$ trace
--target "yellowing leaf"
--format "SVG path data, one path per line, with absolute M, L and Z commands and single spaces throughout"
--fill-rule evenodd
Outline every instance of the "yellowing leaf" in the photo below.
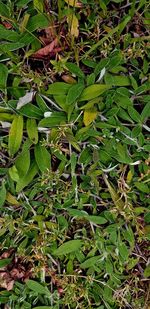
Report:
M 94 120 L 96 119 L 98 113 L 96 109 L 92 108 L 93 109 L 86 109 L 84 112 L 83 121 L 85 125 L 86 126 L 90 125 L 93 121 Z
M 127 175 L 127 183 L 130 183 L 132 179 L 133 175 L 131 171 L 132 170 L 130 170 Z
M 25 14 L 19 28 L 19 29 L 22 34 L 25 30 L 30 17 L 30 14 L 26 13 L 28 14 Z
M 111 185 L 107 179 L 105 175 L 103 177 L 106 184 L 110 193 L 110 194 L 115 206 L 120 210 L 122 210 L 124 207 L 124 203 L 120 196 L 119 195 Z
M 8 146 L 9 154 L 10 156 L 14 156 L 15 154 L 19 149 L 21 144 L 23 132 L 23 118 L 22 116 L 18 116 L 16 115 L 12 123 L 9 134 Z
M 69 5 L 73 7 L 82 7 L 82 3 L 81 3 L 76 0 L 65 0 L 65 2 Z
M 8 192 L 6 196 L 6 201 L 10 204 L 17 206 L 21 205 L 20 204 L 14 196 L 9 192 Z
M 68 26 L 69 24 L 70 34 L 74 37 L 78 37 L 79 33 L 79 28 L 78 30 L 79 26 L 79 23 L 77 17 L 73 14 L 69 14 L 67 18 Z

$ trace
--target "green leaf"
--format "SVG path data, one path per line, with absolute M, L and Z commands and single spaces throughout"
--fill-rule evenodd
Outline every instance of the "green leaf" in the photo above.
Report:
M 147 194 L 149 193 L 149 189 L 148 185 L 143 183 L 137 182 L 135 182 L 135 185 L 137 189 L 144 193 L 148 193 Z
M 108 73 L 106 74 L 105 74 L 104 78 L 105 82 L 107 85 L 116 86 L 128 86 L 130 85 L 130 81 L 129 77 L 121 75 L 115 76 Z
M 135 109 L 131 106 L 128 107 L 128 112 L 131 118 L 136 122 L 140 122 L 141 120 L 141 115 L 135 110 L 137 109 Z
M 129 156 L 128 151 L 127 153 L 127 148 L 125 144 L 122 145 L 121 143 L 118 143 L 116 148 L 119 156 L 119 160 L 120 162 L 128 164 L 132 163 L 132 160 Z
M 50 111 L 50 110 L 49 106 L 45 103 L 44 99 L 38 94 L 36 94 L 36 101 L 38 106 L 43 113 L 49 111 Z
M 9 154 L 10 156 L 14 156 L 15 154 L 19 149 L 22 141 L 23 131 L 23 117 L 21 116 L 16 115 L 12 123 L 9 133 L 8 148 Z
M 90 100 L 99 96 L 103 93 L 110 88 L 110 86 L 102 84 L 93 84 L 95 85 L 91 85 L 84 89 L 80 98 L 79 97 L 79 101 L 81 101 Z
M 63 95 L 67 93 L 68 91 L 72 86 L 73 85 L 62 82 L 56 82 L 50 85 L 49 86 L 47 92 L 46 90 L 46 94 L 57 95 Z
M 50 128 L 61 125 L 62 124 L 66 123 L 66 117 L 64 113 L 58 112 L 53 112 L 50 117 L 45 118 L 43 119 L 39 122 L 38 127 L 46 127 Z
M 43 112 L 36 106 L 31 103 L 28 103 L 22 107 L 18 110 L 19 113 L 25 116 L 30 118 L 41 119 L 43 116 Z
M 0 7 L 0 13 L 1 17 L 10 17 L 10 13 L 7 5 L 5 5 L 1 0 Z
M 39 30 L 40 28 L 43 29 L 49 26 L 49 21 L 46 15 L 42 14 L 40 14 L 40 13 L 30 18 L 28 23 L 27 25 L 27 29 L 31 32 L 32 32 L 38 29 Z
M 0 90 L 3 91 L 6 89 L 7 80 L 8 74 L 8 69 L 4 64 L 0 63 Z
M 38 140 L 38 131 L 37 124 L 35 119 L 32 119 L 28 118 L 27 121 L 27 133 L 30 140 L 35 144 L 37 144 Z
M 41 284 L 33 280 L 30 279 L 26 281 L 26 284 L 28 288 L 35 292 L 39 294 L 43 294 L 42 295 L 44 294 L 48 296 L 51 296 L 51 294 L 47 287 L 45 287 Z
M 119 253 L 124 262 L 128 260 L 129 253 L 128 250 L 127 245 L 126 247 L 125 243 L 121 242 L 119 242 L 118 247 Z
M 0 188 L 0 207 L 2 207 L 4 205 L 6 197 L 6 192 L 7 194 L 6 190 L 4 181 L 3 180 L 2 185 Z
M 150 117 L 150 102 L 148 102 L 143 109 L 141 115 L 141 120 L 142 122 L 146 120 Z
M 18 174 L 20 178 L 24 177 L 27 173 L 29 169 L 30 165 L 30 152 L 27 148 L 27 150 L 23 150 L 19 155 L 16 160 L 15 163 L 16 169 L 17 167 Z
M 81 78 L 84 78 L 84 74 L 82 70 L 75 64 L 70 62 L 67 62 L 65 65 L 67 68 L 71 73 L 76 75 L 77 76 Z
M 99 262 L 101 258 L 101 256 L 94 256 L 92 257 L 91 257 L 83 262 L 83 263 L 80 264 L 80 267 L 84 269 L 92 267 L 97 264 L 98 260 Z
M 33 179 L 37 173 L 38 171 L 37 165 L 36 165 L 34 161 L 31 165 L 30 169 L 29 170 L 26 175 L 23 178 L 19 178 L 19 179 L 16 186 L 16 191 L 19 192 L 23 190 L 26 186 L 30 184 L 30 183 Z
M 68 241 L 63 244 L 58 248 L 54 251 L 54 255 L 65 255 L 78 250 L 80 249 L 82 245 L 82 241 L 80 240 L 72 240 Z
M 87 215 L 83 216 L 89 221 L 94 223 L 97 224 L 101 224 L 99 225 L 104 224 L 108 221 L 104 218 L 105 217 L 92 215 L 85 216 Z
M 12 259 L 10 258 L 6 258 L 4 259 L 0 259 L 0 268 L 2 268 L 6 266 L 11 263 Z
M 66 100 L 66 104 L 70 105 L 76 102 L 76 101 L 80 96 L 84 88 L 84 85 L 80 84 L 76 84 L 74 85 L 69 89 Z
M 50 154 L 46 148 L 40 144 L 36 144 L 38 145 L 35 145 L 34 151 L 36 162 L 41 172 L 47 172 L 45 171 L 50 170 L 51 164 L 51 158 Z
M 43 0 L 33 0 L 33 4 L 35 9 L 39 12 L 43 12 Z

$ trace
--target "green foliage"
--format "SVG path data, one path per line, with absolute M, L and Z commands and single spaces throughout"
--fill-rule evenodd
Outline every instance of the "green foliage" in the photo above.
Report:
M 57 1 L 21 0 L 12 1 L 2 0 L 0 6 L 0 41 L 0 113 L 0 233 L 0 306 L 15 309 L 72 309 L 76 308 L 91 309 L 147 308 L 148 304 L 147 282 L 150 275 L 148 249 L 150 237 L 149 178 L 149 153 L 150 149 L 148 120 L 150 115 L 150 83 L 149 64 L 150 54 L 148 42 L 149 38 L 148 32 L 149 4 L 143 1 L 126 4 L 122 1 L 87 1 L 61 0 Z M 77 24 L 74 30 L 70 17 L 75 17 Z M 73 32 L 78 30 L 80 35 L 73 36 Z M 49 53 L 44 54 L 49 45 Z M 42 50 L 42 57 L 37 53 Z

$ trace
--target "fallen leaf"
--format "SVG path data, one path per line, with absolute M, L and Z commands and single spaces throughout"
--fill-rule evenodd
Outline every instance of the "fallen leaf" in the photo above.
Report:
M 32 102 L 33 97 L 35 93 L 34 91 L 29 91 L 31 92 L 27 92 L 24 96 L 19 98 L 19 100 L 17 104 L 17 109 L 20 109 L 21 108 L 28 103 Z
M 40 49 L 36 52 L 33 54 L 32 53 L 32 57 L 37 57 L 39 58 L 44 57 L 50 54 L 54 49 L 57 45 L 58 44 L 58 40 L 56 37 L 51 43 L 44 47 Z

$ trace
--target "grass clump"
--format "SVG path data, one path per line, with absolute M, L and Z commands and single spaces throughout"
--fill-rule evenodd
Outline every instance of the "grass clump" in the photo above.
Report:
M 149 309 L 149 278 L 150 274 L 149 253 L 150 228 L 149 167 L 149 128 L 148 123 L 150 112 L 150 78 L 149 61 L 150 57 L 149 34 L 149 20 L 150 12 L 149 3 L 145 1 L 127 3 L 123 1 L 34 1 L 28 0 L 6 1 L 2 0 L 0 7 L 0 96 L 0 220 L 0 303 L 2 309 L 56 309 L 60 308 L 135 309 Z

